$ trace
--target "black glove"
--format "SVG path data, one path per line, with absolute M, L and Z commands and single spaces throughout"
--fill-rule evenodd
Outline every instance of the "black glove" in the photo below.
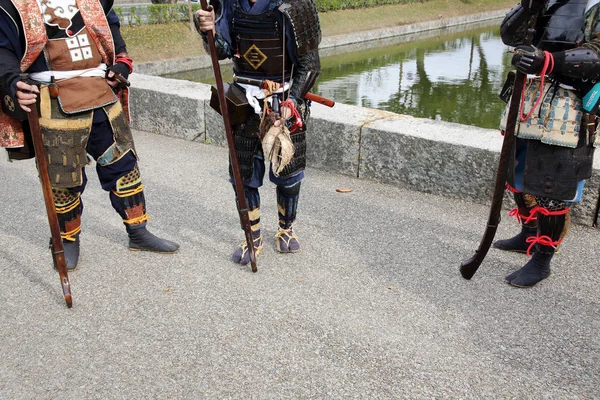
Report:
M 540 11 L 547 2 L 549 0 L 521 0 L 521 5 L 523 8 L 531 13 L 536 13 Z
M 128 79 L 129 73 L 130 70 L 128 65 L 124 63 L 118 62 L 108 68 L 107 73 L 107 77 L 109 80 L 108 75 L 108 71 L 111 71 L 117 74 L 119 74 L 126 80 Z
M 512 59 L 511 63 L 515 66 L 517 70 L 525 74 L 539 74 L 543 69 L 545 58 L 546 57 L 543 51 L 533 46 L 526 46 L 522 45 L 515 48 L 515 53 Z

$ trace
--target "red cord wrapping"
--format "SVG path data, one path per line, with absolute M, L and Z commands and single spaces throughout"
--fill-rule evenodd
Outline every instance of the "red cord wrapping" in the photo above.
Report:
M 127 53 L 121 53 L 116 55 L 115 64 L 119 62 L 126 64 L 129 68 L 130 75 L 133 71 L 133 58 L 129 57 Z
M 525 118 L 523 115 L 523 110 L 525 98 L 524 94 L 526 86 L 526 80 L 523 84 L 523 87 L 521 99 L 521 105 L 519 114 L 521 122 L 526 122 L 531 116 L 540 103 L 543 97 L 543 93 L 545 81 L 545 76 L 551 73 L 554 67 L 554 58 L 552 54 L 544 50 L 545 59 L 544 57 L 544 64 L 539 76 L 541 76 L 540 93 L 539 97 L 535 104 L 529 112 Z M 551 63 L 551 67 L 549 67 Z
M 534 245 L 539 243 L 540 245 L 553 247 L 555 250 L 558 246 L 562 241 L 563 240 L 552 241 L 552 239 L 548 236 L 542 235 L 544 236 L 533 236 L 526 239 L 526 242 L 531 244 L 530 245 L 527 250 L 527 256 L 531 256 L 531 250 Z
M 568 207 L 562 210 L 552 211 L 540 206 L 535 206 L 530 212 L 530 216 L 526 218 L 525 223 L 526 224 L 532 221 L 537 218 L 536 215 L 538 213 L 542 214 L 546 216 L 554 216 L 563 215 L 568 213 L 570 209 L 570 207 Z

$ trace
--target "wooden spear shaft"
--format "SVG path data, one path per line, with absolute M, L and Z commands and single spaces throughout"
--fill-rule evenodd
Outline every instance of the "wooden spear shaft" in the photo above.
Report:
M 51 247 L 54 265 L 59 274 L 64 297 L 66 303 L 68 308 L 72 308 L 72 298 L 64 251 L 57 214 L 55 209 L 51 183 L 49 177 L 47 157 L 44 148 L 42 135 L 39 123 L 39 117 L 36 104 L 32 104 L 32 111 L 27 113 L 29 125 L 33 141 L 39 175 L 51 234 Z M 21 81 L 28 83 L 28 74 L 21 74 Z
M 228 144 L 230 160 L 232 168 L 234 184 L 237 196 L 237 206 L 242 229 L 244 230 L 249 253 L 252 272 L 257 272 L 256 254 L 254 249 L 250 218 L 238 160 L 231 123 L 230 122 L 225 95 L 223 82 L 217 53 L 213 30 L 207 32 L 209 49 L 210 49 L 213 70 L 216 82 L 221 113 L 224 121 L 226 136 Z M 209 7 L 206 0 L 201 0 L 201 6 L 204 11 L 212 11 L 212 6 Z

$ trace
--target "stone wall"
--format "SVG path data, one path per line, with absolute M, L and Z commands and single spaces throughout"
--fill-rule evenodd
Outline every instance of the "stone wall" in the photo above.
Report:
M 310 167 L 390 184 L 413 190 L 483 203 L 490 203 L 502 138 L 497 131 L 450 123 L 435 121 L 337 103 L 333 110 L 315 103 L 312 108 L 312 114 L 307 135 L 307 162 Z M 132 112 L 132 126 L 137 129 L 187 140 L 222 146 L 226 145 L 221 117 L 209 107 L 210 85 L 137 74 L 130 76 L 132 84 L 131 108 Z M 590 225 L 600 183 L 600 157 L 597 152 L 594 167 L 594 177 L 588 182 L 583 201 L 573 209 L 574 222 Z

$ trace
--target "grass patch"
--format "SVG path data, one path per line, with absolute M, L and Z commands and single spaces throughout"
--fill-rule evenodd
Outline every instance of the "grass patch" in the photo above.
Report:
M 163 60 L 168 59 L 193 57 L 205 54 L 201 37 L 196 31 L 192 32 L 188 22 L 176 22 L 178 23 L 144 25 L 121 28 L 122 34 L 127 44 L 128 52 L 135 62 L 139 63 Z
M 424 3 L 416 3 L 380 6 L 370 8 L 323 12 L 319 14 L 324 36 L 330 36 L 409 24 L 445 18 L 449 18 L 495 10 L 511 8 L 516 4 L 516 0 L 430 0 Z M 122 27 L 122 33 L 127 44 L 129 53 L 137 63 L 156 61 L 168 59 L 192 57 L 205 54 L 200 36 L 196 32 L 192 32 L 187 22 L 177 23 Z

